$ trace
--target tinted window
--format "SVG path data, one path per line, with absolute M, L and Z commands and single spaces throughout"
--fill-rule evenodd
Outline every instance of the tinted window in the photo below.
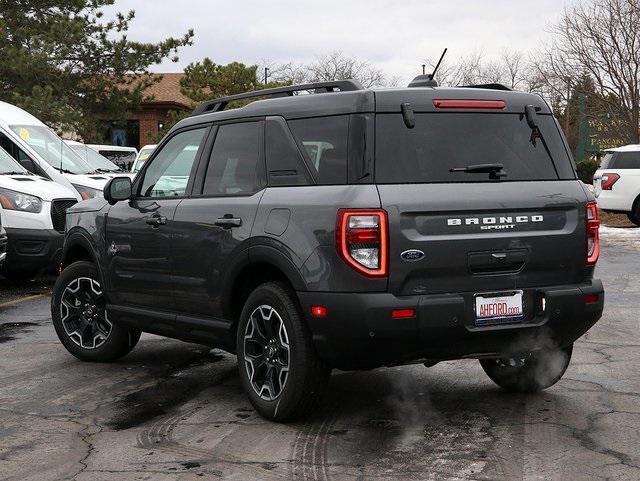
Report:
M 99 154 L 105 157 L 112 162 L 116 163 L 118 165 L 127 169 L 131 166 L 136 157 L 136 153 L 131 151 L 120 151 L 100 150 Z
M 207 129 L 201 128 L 178 133 L 174 136 L 163 146 L 145 172 L 140 193 L 142 197 L 168 197 L 185 195 L 187 183 L 200 145 Z
M 429 114 L 416 114 L 415 128 L 407 129 L 400 114 L 378 114 L 376 120 L 376 181 L 382 183 L 455 182 L 485 182 L 489 180 L 487 173 L 450 172 L 450 169 L 478 164 L 497 163 L 503 164 L 507 175 L 502 181 L 575 179 L 572 165 L 552 116 L 548 115 L 537 115 L 537 122 L 555 162 L 551 160 L 540 138 L 532 140 L 532 130 L 522 115 L 515 114 L 437 113 Z
M 319 184 L 346 184 L 347 178 L 347 154 L 348 116 L 333 116 L 289 121 L 289 125 L 294 136 L 309 158 L 311 166 L 316 172 Z
M 263 122 L 248 122 L 244 123 L 221 125 L 218 129 L 208 165 L 203 194 L 208 195 L 237 195 L 250 194 L 259 190 L 260 178 L 258 164 L 261 158 L 261 151 Z
M 302 156 L 295 141 L 288 130 L 286 122 L 282 119 L 268 119 L 266 123 L 266 156 L 269 185 L 278 186 L 306 185 L 310 183 L 306 167 Z
M 640 151 L 635 152 L 621 152 L 607 153 L 602 163 L 601 169 L 640 169 Z

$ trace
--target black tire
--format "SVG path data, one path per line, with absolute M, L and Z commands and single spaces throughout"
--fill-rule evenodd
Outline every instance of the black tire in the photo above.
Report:
M 252 405 L 261 416 L 271 421 L 284 422 L 296 420 L 309 415 L 319 405 L 328 383 L 331 370 L 321 360 L 316 353 L 309 330 L 306 325 L 295 295 L 287 284 L 279 282 L 269 282 L 259 286 L 249 296 L 243 308 L 238 325 L 237 338 L 238 368 L 243 385 Z M 282 375 L 286 359 L 288 368 L 286 374 Z M 270 371 L 273 383 L 267 382 Z M 261 380 L 262 372 L 265 379 Z M 266 344 L 262 345 L 262 338 Z
M 514 392 L 536 392 L 548 388 L 561 379 L 569 364 L 571 359 L 573 344 L 567 347 L 556 349 L 547 349 L 524 354 L 516 358 L 502 359 L 481 359 L 480 362 L 482 367 L 491 380 L 503 389 Z
M 634 203 L 632 209 L 632 211 L 627 213 L 627 216 L 630 221 L 631 222 L 638 226 L 640 226 L 640 197 L 634 201 Z
M 108 362 L 113 361 L 127 354 L 135 347 L 141 335 L 140 331 L 123 327 L 109 321 L 105 309 L 106 303 L 102 294 L 100 277 L 96 267 L 92 262 L 80 261 L 67 266 L 57 280 L 54 287 L 51 306 L 53 324 L 58 337 L 65 348 L 79 360 L 94 362 Z

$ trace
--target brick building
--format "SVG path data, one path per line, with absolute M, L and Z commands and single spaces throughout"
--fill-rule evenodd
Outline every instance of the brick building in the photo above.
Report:
M 166 120 L 169 110 L 192 110 L 192 101 L 180 92 L 180 80 L 185 73 L 164 73 L 155 75 L 162 76 L 161 80 L 148 88 L 144 94 L 154 99 L 142 103 L 138 110 L 128 112 L 128 118 L 126 122 L 106 121 L 105 142 L 114 145 L 122 145 L 135 147 L 139 149 L 143 145 L 156 143 L 154 136 L 159 131 Z

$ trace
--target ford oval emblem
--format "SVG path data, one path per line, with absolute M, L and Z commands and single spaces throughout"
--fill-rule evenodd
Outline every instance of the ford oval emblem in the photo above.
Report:
M 405 251 L 400 254 L 400 257 L 405 261 L 409 262 L 413 262 L 418 261 L 424 258 L 425 254 L 423 251 L 415 249 L 411 249 Z

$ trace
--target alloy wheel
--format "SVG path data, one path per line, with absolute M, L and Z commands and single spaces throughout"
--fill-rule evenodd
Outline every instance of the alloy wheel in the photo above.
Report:
M 113 326 L 108 319 L 105 307 L 106 307 L 100 284 L 96 280 L 86 277 L 79 277 L 71 281 L 66 287 L 62 294 L 60 308 L 61 321 L 67 335 L 74 343 L 84 349 L 95 349 L 103 345 L 109 337 Z
M 246 371 L 251 385 L 255 393 L 263 399 L 268 401 L 272 401 L 279 397 L 283 391 L 286 384 L 289 372 L 290 356 L 289 340 L 286 327 L 281 317 L 273 307 L 266 305 L 261 305 L 252 312 L 247 323 L 244 336 L 244 358 Z

